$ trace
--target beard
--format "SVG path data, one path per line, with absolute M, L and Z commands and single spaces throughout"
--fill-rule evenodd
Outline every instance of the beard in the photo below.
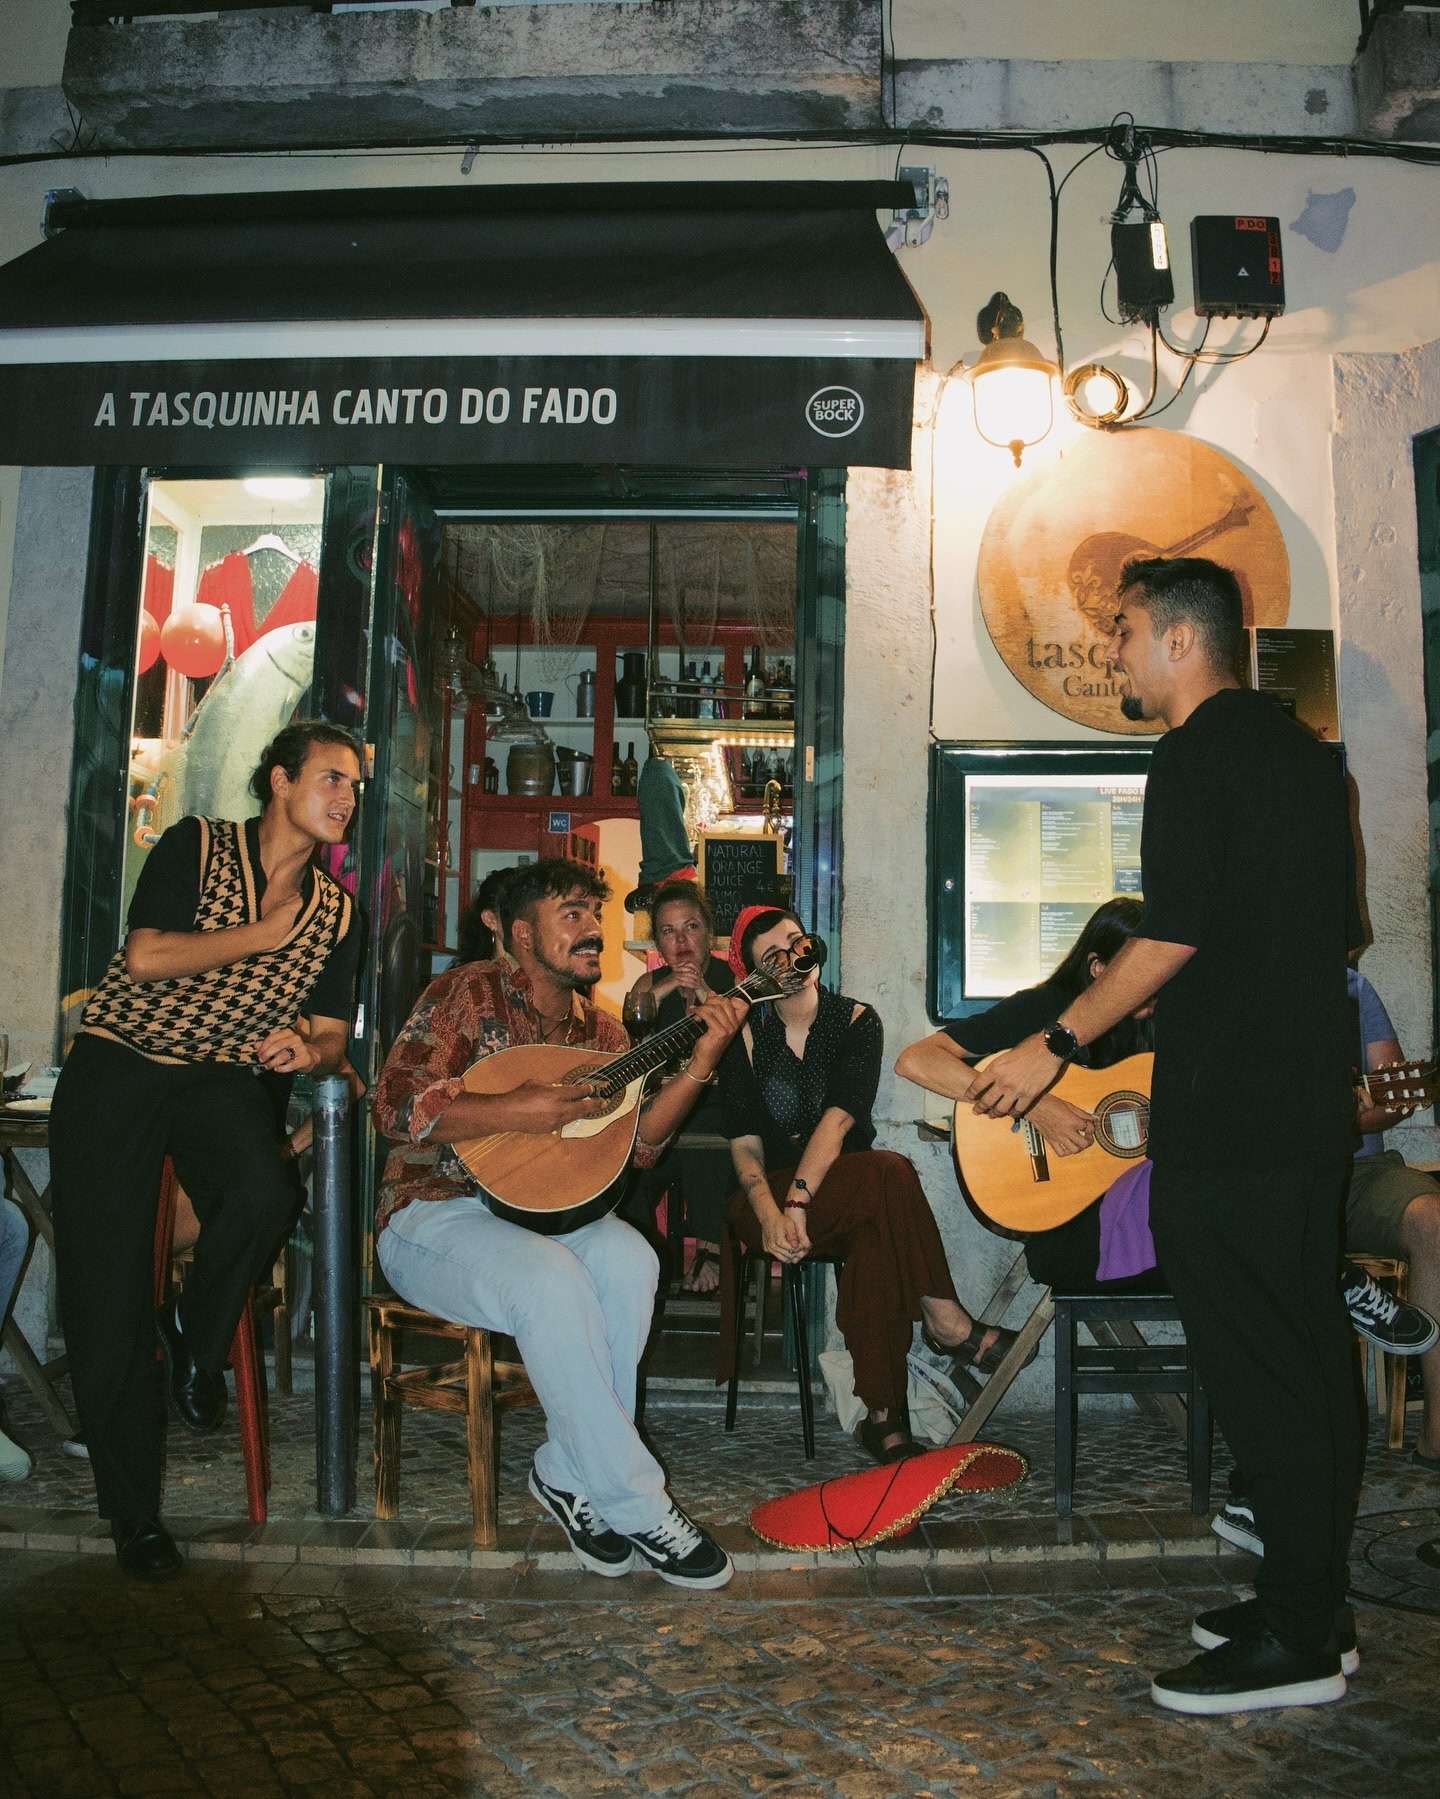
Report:
M 1132 693 L 1127 693 L 1120 699 L 1120 709 L 1123 717 L 1130 722 L 1143 722 L 1147 716 L 1140 698 Z
M 579 973 L 567 963 L 553 963 L 537 945 L 533 951 L 535 959 L 559 986 L 587 995 L 600 979 L 600 970 L 592 975 Z M 572 947 L 572 953 L 584 949 L 593 948 L 598 954 L 604 945 L 594 940 L 584 940 Z

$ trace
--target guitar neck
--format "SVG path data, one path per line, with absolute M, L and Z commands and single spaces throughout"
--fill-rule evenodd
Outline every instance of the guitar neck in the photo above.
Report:
M 691 1015 L 668 1027 L 604 1066 L 603 1071 L 583 1070 L 579 1076 L 603 1092 L 618 1093 L 635 1081 L 663 1066 L 699 1041 L 706 1028 L 697 1015 Z M 752 1003 L 777 996 L 775 979 L 767 973 L 756 973 L 730 991 L 730 996 L 739 996 Z

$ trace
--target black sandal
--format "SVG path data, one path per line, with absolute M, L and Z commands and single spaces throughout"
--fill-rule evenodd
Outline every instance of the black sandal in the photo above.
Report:
M 680 1289 L 684 1294 L 703 1299 L 719 1299 L 720 1283 L 718 1279 L 714 1287 L 700 1288 L 692 1284 L 701 1273 L 713 1267 L 718 1275 L 722 1269 L 718 1251 L 697 1248 L 690 1270 L 682 1279 Z
M 996 1370 L 1017 1339 L 1018 1332 L 1001 1327 L 991 1326 L 973 1321 L 965 1338 L 954 1344 L 947 1344 L 934 1337 L 928 1327 L 922 1325 L 922 1338 L 928 1348 L 938 1355 L 949 1358 L 957 1368 L 973 1368 L 977 1373 L 990 1374 Z M 992 1329 L 996 1331 L 996 1337 L 983 1353 L 977 1353 L 986 1333 Z M 1037 1357 L 1039 1346 L 1038 1340 L 1021 1366 L 1027 1366 Z
M 856 1441 L 880 1465 L 889 1465 L 925 1452 L 925 1446 L 914 1441 L 909 1434 L 908 1423 L 905 1419 L 876 1421 L 863 1416 L 855 1428 Z M 903 1441 L 886 1446 L 884 1439 L 900 1432 L 904 1433 Z

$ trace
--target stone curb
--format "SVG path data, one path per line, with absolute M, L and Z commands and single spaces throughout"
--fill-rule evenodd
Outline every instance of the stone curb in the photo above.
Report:
M 1137 1512 L 1106 1521 L 1098 1517 L 993 1519 L 984 1524 L 940 1523 L 862 1552 L 798 1552 L 762 1546 L 745 1526 L 719 1526 L 713 1531 L 741 1572 L 801 1572 L 865 1566 L 879 1569 L 1090 1564 L 1161 1558 L 1193 1560 L 1217 1558 L 1224 1547 L 1208 1528 L 1208 1520 L 1168 1513 L 1152 1521 Z M 275 1566 L 298 1565 L 361 1568 L 397 1567 L 551 1573 L 573 1573 L 575 1563 L 557 1528 L 549 1525 L 501 1526 L 501 1544 L 492 1550 L 472 1547 L 468 1523 L 412 1524 L 360 1520 L 251 1523 L 241 1520 L 169 1519 L 168 1525 L 188 1559 Z M 109 1554 L 112 1541 L 105 1523 L 89 1513 L 32 1513 L 0 1508 L 0 1548 L 66 1554 Z

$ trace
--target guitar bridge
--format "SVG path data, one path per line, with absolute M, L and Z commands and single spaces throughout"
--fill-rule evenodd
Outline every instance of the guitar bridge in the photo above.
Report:
M 1046 1145 L 1043 1136 L 1028 1120 L 1021 1120 L 1020 1124 L 1032 1170 L 1032 1180 L 1037 1183 L 1049 1181 L 1050 1177 Z

